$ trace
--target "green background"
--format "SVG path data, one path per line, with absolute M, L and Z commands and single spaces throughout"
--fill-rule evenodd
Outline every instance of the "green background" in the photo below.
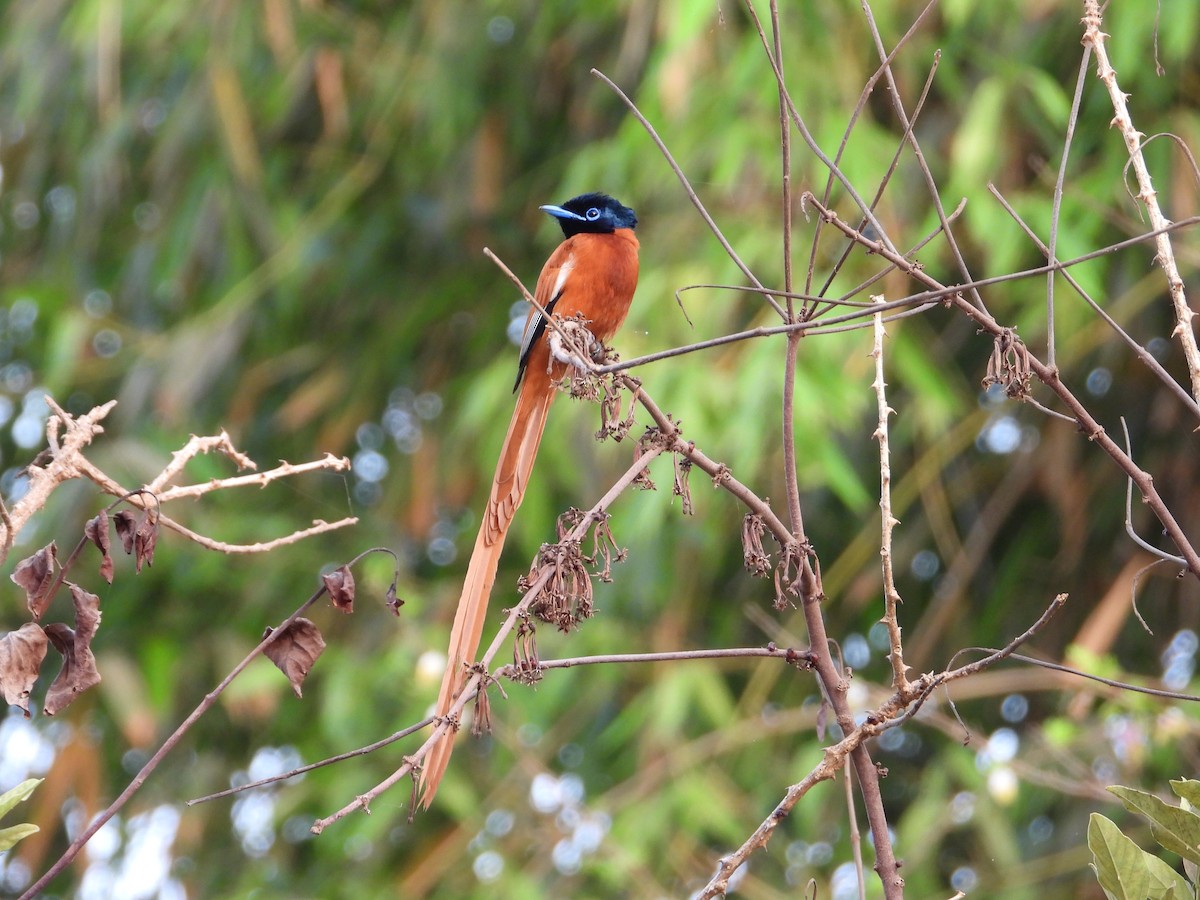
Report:
M 166 533 L 149 571 L 120 558 L 111 589 L 89 569 L 71 575 L 102 595 L 104 622 L 94 645 L 104 682 L 56 719 L 8 720 L 0 733 L 5 778 L 43 772 L 48 781 L 18 810 L 44 827 L 3 861 L 6 890 L 43 871 L 67 842 L 62 826 L 102 807 L 224 673 L 311 592 L 320 573 L 377 544 L 402 555 L 399 619 L 382 606 L 391 566 L 379 556 L 361 566 L 355 615 L 315 611 L 329 645 L 297 700 L 269 663 L 255 664 L 184 740 L 93 852 L 52 886 L 62 896 L 116 884 L 146 835 L 172 834 L 168 878 L 195 897 L 481 896 L 682 896 L 694 891 L 821 757 L 820 695 L 812 677 L 772 661 L 603 666 L 556 672 L 493 703 L 494 734 L 460 746 L 434 809 L 408 824 L 406 784 L 313 839 L 306 829 L 394 771 L 417 738 L 243 799 L 182 808 L 181 801 L 374 741 L 424 716 L 436 692 L 441 654 L 497 450 L 511 409 L 513 288 L 480 251 L 490 246 L 531 286 L 560 232 L 536 207 L 599 188 L 638 210 L 643 276 L 618 348 L 625 358 L 776 321 L 752 293 L 685 292 L 688 325 L 672 293 L 686 284 L 743 284 L 643 129 L 589 69 L 599 68 L 627 91 L 659 131 L 734 247 L 767 285 L 782 284 L 777 87 L 744 6 L 724 0 L 641 2 L 178 3 L 159 0 L 17 0 L 0 11 L 0 486 L 10 498 L 37 449 L 44 392 L 75 413 L 119 399 L 91 459 L 128 486 L 148 481 L 189 436 L 224 429 L 261 466 L 344 453 L 356 468 L 178 503 L 169 513 L 217 540 L 251 543 L 352 514 L 361 524 L 262 556 L 220 556 Z M 962 316 L 940 307 L 891 327 L 887 350 L 898 573 L 908 661 L 917 673 L 943 667 L 960 647 L 999 646 L 1026 629 L 1059 591 L 1072 600 L 1029 651 L 1125 679 L 1189 687 L 1200 598 L 1194 580 L 1155 570 L 1138 589 L 1151 637 L 1130 618 L 1130 581 L 1145 561 L 1123 531 L 1124 484 L 1112 462 L 1067 425 L 980 389 L 991 347 Z M 872 746 L 910 895 L 1096 896 L 1083 839 L 1090 810 L 1126 821 L 1102 788 L 1113 781 L 1160 789 L 1200 761 L 1195 712 L 1010 663 L 952 689 L 967 731 L 938 696 L 925 715 Z M 896 79 L 910 113 L 938 50 L 941 60 L 917 133 L 948 208 L 969 200 L 955 231 L 977 278 L 1040 265 L 1036 250 L 985 189 L 991 181 L 1044 238 L 1081 51 L 1077 3 L 945 0 L 895 59 Z M 800 614 L 772 610 L 773 587 L 742 570 L 740 507 L 694 476 L 695 516 L 682 518 L 665 458 L 651 469 L 659 490 L 625 495 L 613 510 L 613 532 L 631 556 L 597 592 L 598 616 L 568 638 L 540 630 L 542 657 L 807 642 Z M 854 668 L 852 703 L 863 710 L 881 703 L 890 677 L 879 636 L 878 467 L 869 330 L 803 341 L 796 387 L 796 447 L 805 520 L 824 572 L 829 632 Z M 783 340 L 734 344 L 642 367 L 646 388 L 702 448 L 780 508 Z M 1190 534 L 1200 533 L 1195 422 L 1061 280 L 1058 284 L 1058 366 L 1111 434 L 1127 416 L 1136 453 Z M 1198 145 L 1198 7 L 1190 0 L 1111 5 L 1108 45 L 1139 130 Z M 807 0 L 783 4 L 785 70 L 794 97 L 821 147 L 832 153 L 878 60 L 857 2 Z M 497 583 L 494 610 L 513 604 L 513 585 L 563 509 L 590 506 L 630 461 L 630 444 L 595 444 L 596 408 L 559 399 Z M 1061 212 L 1058 257 L 1074 257 L 1144 230 L 1108 95 L 1087 77 Z M 795 896 L 812 877 L 824 896 L 845 896 L 852 835 L 842 782 L 822 784 L 799 804 L 739 883 L 744 897 Z M 1076 268 L 1083 286 L 1184 381 L 1162 274 L 1145 245 Z M 842 162 L 862 194 L 872 195 L 902 136 L 881 82 L 866 101 Z M 878 211 L 899 246 L 912 247 L 937 224 L 922 177 L 906 153 Z M 79 482 L 60 490 L 8 563 L 52 539 L 69 548 L 106 498 Z M 989 310 L 1045 356 L 1044 277 L 989 289 Z M 1196 212 L 1197 175 L 1179 146 L 1159 138 L 1146 150 L 1166 216 Z M 874 10 L 890 48 L 921 9 L 898 1 Z M 826 175 L 797 140 L 792 183 L 821 192 Z M 848 291 L 881 265 L 856 250 L 831 290 Z M 800 284 L 815 223 L 796 204 L 794 261 Z M 956 281 L 943 241 L 919 254 L 934 278 Z M 225 460 L 205 457 L 188 469 L 190 481 L 234 474 Z M 827 230 L 816 259 L 818 286 L 843 248 Z M 1176 254 L 1194 288 L 1195 241 L 1181 232 Z M 870 289 L 894 298 L 916 289 L 895 274 Z M 24 622 L 23 597 L 9 589 L 4 628 Z M 1153 542 L 1159 527 L 1137 506 L 1134 524 Z M 868 894 L 880 895 L 864 833 Z

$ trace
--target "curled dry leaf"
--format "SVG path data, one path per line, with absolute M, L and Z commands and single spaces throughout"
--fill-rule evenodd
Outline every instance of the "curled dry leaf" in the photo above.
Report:
M 123 509 L 113 515 L 112 520 L 122 544 L 126 554 L 132 554 L 134 546 L 134 537 L 136 529 L 136 516 L 131 510 Z
M 110 553 L 111 548 L 110 539 L 109 518 L 106 510 L 101 510 L 98 515 L 88 521 L 85 527 L 85 537 L 93 543 L 98 548 L 102 555 L 100 573 L 107 583 L 112 584 L 114 572 L 113 562 Z
M 35 553 L 19 562 L 10 577 L 12 581 L 25 590 L 27 597 L 27 605 L 34 619 L 39 619 L 51 600 L 50 589 L 54 581 L 57 552 L 56 544 L 52 542 Z
M 159 517 L 155 512 L 149 511 L 145 516 L 135 532 L 134 539 L 135 561 L 135 572 L 140 573 L 144 563 L 147 567 L 152 565 L 157 540 Z
M 18 706 L 24 711 L 25 717 L 29 718 L 28 698 L 47 650 L 48 638 L 42 627 L 34 623 L 27 623 L 15 632 L 9 632 L 0 637 L 0 684 L 3 688 L 5 699 L 8 704 Z
M 75 608 L 75 629 L 60 622 L 46 626 L 45 631 L 51 643 L 63 655 L 63 665 L 47 693 L 44 708 L 45 715 L 53 716 L 67 706 L 83 692 L 102 681 L 90 646 L 100 623 L 99 597 L 68 582 Z
M 137 515 L 129 510 L 121 510 L 111 518 L 126 553 L 135 555 L 135 571 L 140 574 L 143 565 L 152 566 L 158 534 L 159 516 L 154 510 L 148 510 L 139 522 Z
M 400 612 L 400 607 L 404 605 L 404 600 L 398 596 L 396 583 L 393 581 L 387 590 L 385 597 L 386 604 L 388 608 L 394 615 L 399 616 Z
M 352 613 L 355 596 L 355 582 L 349 567 L 345 565 L 322 576 L 325 587 L 335 608 L 347 614 Z
M 312 621 L 302 617 L 297 619 L 285 628 L 274 641 L 264 649 L 265 655 L 287 676 L 297 697 L 302 697 L 301 685 L 325 647 L 325 642 L 318 628 Z M 269 636 L 275 630 L 269 627 L 265 631 L 263 637 Z

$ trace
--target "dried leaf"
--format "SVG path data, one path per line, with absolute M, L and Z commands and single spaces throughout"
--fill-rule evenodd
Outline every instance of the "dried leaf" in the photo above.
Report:
M 689 478 L 693 464 L 691 460 L 675 453 L 674 457 L 675 471 L 673 489 L 673 495 L 681 497 L 682 505 L 682 515 L 694 515 L 694 507 L 690 491 Z
M 25 717 L 29 718 L 28 698 L 47 650 L 48 638 L 42 628 L 34 623 L 27 623 L 15 632 L 9 632 L 0 637 L 0 682 L 6 702 L 19 707 L 24 711 Z
M 129 554 L 133 552 L 136 527 L 136 516 L 131 510 L 123 509 L 114 514 L 112 519 L 118 535 L 122 542 L 125 554 Z
M 144 563 L 147 567 L 152 565 L 157 540 L 159 516 L 151 510 L 146 515 L 138 527 L 134 535 L 135 565 L 135 572 L 140 573 Z
M 399 616 L 400 610 L 405 601 L 398 596 L 396 583 L 393 581 L 387 590 L 385 597 L 386 605 L 394 615 Z
M 106 510 L 102 510 L 93 519 L 89 520 L 85 527 L 85 536 L 88 540 L 92 541 L 102 554 L 100 573 L 107 583 L 112 584 L 114 573 L 114 567 L 110 552 L 111 548 L 110 541 L 109 518 Z
M 63 665 L 47 693 L 43 712 L 52 717 L 70 704 L 83 692 L 99 683 L 101 679 L 90 645 L 98 629 L 101 617 L 98 597 L 76 585 L 68 583 L 75 606 L 75 629 L 60 622 L 46 626 L 45 631 L 51 643 L 63 655 Z
M 474 699 L 474 713 L 471 733 L 475 737 L 479 737 L 492 731 L 492 726 L 490 700 L 487 693 L 485 681 L 478 690 Z
M 522 580 L 525 589 L 536 580 L 543 568 L 550 568 L 551 576 L 540 594 L 528 606 L 530 614 L 556 626 L 560 631 L 568 632 L 593 614 L 593 592 L 589 574 L 584 564 L 578 541 L 565 540 L 555 544 L 543 544 L 527 576 Z
M 755 577 L 766 577 L 771 571 L 770 558 L 762 542 L 762 538 L 766 533 L 766 526 L 761 516 L 753 513 L 747 513 L 743 520 L 742 535 L 745 568 Z
M 31 556 L 19 562 L 10 577 L 12 581 L 25 590 L 27 597 L 27 605 L 35 620 L 41 616 L 51 599 L 50 588 L 54 581 L 57 552 L 56 544 L 52 542 Z
M 541 680 L 543 671 L 538 658 L 536 643 L 536 627 L 526 614 L 518 621 L 514 645 L 513 657 L 514 679 L 519 683 L 531 685 Z
M 352 613 L 355 596 L 355 581 L 348 566 L 343 566 L 322 576 L 325 587 L 335 608 L 347 614 Z
M 302 697 L 301 685 L 325 647 L 325 642 L 320 632 L 314 623 L 304 618 L 297 618 L 270 644 L 265 648 L 264 653 L 288 678 L 297 697 Z M 272 634 L 273 630 L 269 626 L 264 633 L 264 638 Z

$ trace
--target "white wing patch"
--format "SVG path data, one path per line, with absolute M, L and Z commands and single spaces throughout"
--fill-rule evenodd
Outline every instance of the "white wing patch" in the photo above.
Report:
M 553 289 L 550 295 L 551 300 L 556 299 L 561 293 L 565 286 L 566 281 L 568 277 L 573 270 L 575 264 L 573 252 L 568 257 L 559 270 Z
M 535 311 L 533 316 L 528 322 L 523 336 L 519 358 L 522 372 L 533 343 L 546 327 L 542 311 Z M 552 307 L 563 291 L 568 277 L 573 270 L 575 264 L 574 255 L 570 254 L 559 270 L 556 279 L 545 306 L 546 310 L 552 312 Z M 518 375 L 518 385 L 520 380 L 520 375 Z

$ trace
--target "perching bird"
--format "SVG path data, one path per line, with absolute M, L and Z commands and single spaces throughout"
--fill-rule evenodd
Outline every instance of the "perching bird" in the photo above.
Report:
M 520 391 L 499 458 L 487 507 L 473 550 L 452 629 L 446 668 L 436 708 L 437 715 L 444 717 L 465 684 L 481 638 L 489 599 L 508 527 L 523 498 L 536 457 L 551 402 L 557 392 L 553 383 L 564 376 L 567 364 L 551 358 L 545 317 L 534 307 L 527 316 L 514 389 Z M 633 231 L 638 221 L 633 211 L 603 193 L 589 193 L 574 198 L 559 206 L 547 205 L 540 208 L 558 220 L 565 237 L 542 268 L 533 296 L 547 314 L 570 318 L 579 313 L 588 321 L 587 329 L 599 340 L 608 341 L 624 322 L 638 279 L 638 241 Z M 453 747 L 454 734 L 450 731 L 431 749 L 421 774 L 423 807 L 429 808 L 447 767 Z

